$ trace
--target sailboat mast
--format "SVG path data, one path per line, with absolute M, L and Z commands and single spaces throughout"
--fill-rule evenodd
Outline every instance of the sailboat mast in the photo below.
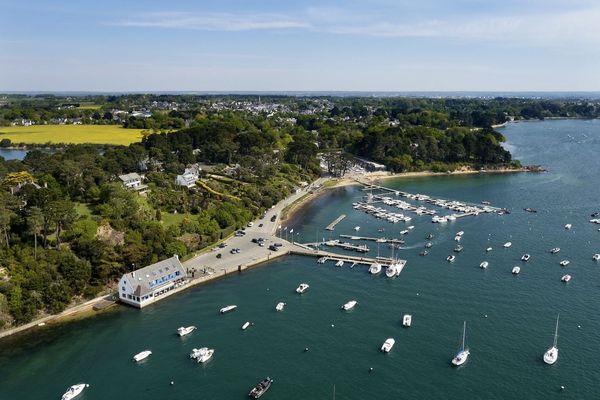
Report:
M 557 347 L 558 328 L 559 320 L 559 314 L 557 317 L 556 325 L 555 329 L 554 342 L 553 346 L 556 347 Z

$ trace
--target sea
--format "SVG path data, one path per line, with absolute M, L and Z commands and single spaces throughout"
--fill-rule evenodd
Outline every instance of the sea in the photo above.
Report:
M 600 253 L 600 226 L 588 222 L 591 214 L 600 210 L 600 120 L 559 120 L 510 124 L 501 130 L 514 157 L 526 164 L 542 164 L 547 173 L 523 173 L 456 175 L 385 180 L 383 185 L 402 191 L 479 204 L 488 200 L 493 206 L 511 209 L 511 214 L 470 216 L 443 224 L 432 224 L 431 217 L 414 215 L 411 222 L 392 224 L 353 209 L 352 204 L 369 193 L 354 185 L 329 191 L 305 207 L 282 231 L 292 240 L 305 243 L 339 238 L 340 233 L 400 238 L 400 231 L 414 225 L 395 255 L 409 261 L 399 277 L 392 279 L 368 274 L 365 266 L 318 264 L 313 257 L 291 256 L 194 288 L 142 310 L 123 307 L 89 318 L 41 328 L 0 340 L 0 399 L 58 399 L 70 385 L 82 382 L 91 385 L 78 398 L 82 400 L 105 399 L 244 399 L 251 388 L 268 375 L 275 381 L 263 399 L 481 399 L 600 399 L 600 264 L 592 260 L 593 253 Z M 464 321 L 470 357 L 462 367 L 453 367 L 450 362 L 460 346 Z M 544 353 L 552 344 L 558 314 L 558 362 L 550 366 L 541 361 Z M 204 365 L 189 360 L 191 348 L 214 347 L 214 357 Z M 453 240 L 457 231 L 465 231 L 461 243 L 465 247 L 452 264 L 445 261 L 457 243 Z M 366 241 L 370 248 L 369 257 L 391 255 L 392 248 Z M 154 353 L 142 363 L 133 363 L 133 355 L 147 348 Z M 191 325 L 198 327 L 191 335 L 179 339 L 176 328 Z M 395 345 L 388 355 L 379 351 L 386 338 L 395 338 Z M 331 233 L 323 229 L 341 214 L 347 215 Z M 428 256 L 420 256 L 429 233 L 434 235 Z M 359 302 L 353 310 L 344 313 L 339 307 L 351 299 Z M 305 294 L 297 295 L 294 289 L 303 281 L 311 286 Z M 236 303 L 238 310 L 221 316 L 219 308 Z M 402 327 L 403 314 L 412 314 L 412 327 Z M 280 300 L 287 304 L 281 313 L 274 309 Z M 572 280 L 565 285 L 560 277 L 570 273 Z M 510 274 L 514 265 L 522 267 L 519 275 Z M 567 268 L 558 265 L 563 258 L 571 261 Z M 240 328 L 245 321 L 254 323 L 246 331 Z M 520 260 L 525 252 L 532 256 L 528 263 Z M 553 246 L 562 248 L 558 254 L 548 253 Z M 483 260 L 490 262 L 487 269 L 478 268 Z

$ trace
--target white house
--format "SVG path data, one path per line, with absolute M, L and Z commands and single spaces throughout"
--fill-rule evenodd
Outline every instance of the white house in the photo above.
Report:
M 181 186 L 185 186 L 189 188 L 195 188 L 196 182 L 199 178 L 201 168 L 195 165 L 184 170 L 183 174 L 177 175 L 176 180 L 176 184 Z
M 187 274 L 177 255 L 170 258 L 123 275 L 119 282 L 119 300 L 124 303 L 136 307 L 141 308 L 157 301 L 163 296 L 166 297 L 167 293 L 187 282 Z
M 122 182 L 125 188 L 140 192 L 144 192 L 148 189 L 148 185 L 142 184 L 143 177 L 136 173 L 127 173 L 129 174 L 119 175 L 119 178 Z

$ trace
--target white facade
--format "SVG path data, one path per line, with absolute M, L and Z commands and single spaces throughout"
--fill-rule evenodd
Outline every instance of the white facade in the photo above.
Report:
M 176 184 L 181 186 L 185 186 L 191 188 L 196 186 L 196 182 L 199 178 L 199 174 L 200 168 L 193 166 L 195 167 L 186 168 L 183 174 L 177 175 L 176 180 Z
M 187 283 L 187 274 L 177 255 L 170 258 L 129 273 L 123 275 L 119 282 L 119 300 L 124 303 L 140 308 L 155 302 L 166 295 L 170 291 L 179 287 Z

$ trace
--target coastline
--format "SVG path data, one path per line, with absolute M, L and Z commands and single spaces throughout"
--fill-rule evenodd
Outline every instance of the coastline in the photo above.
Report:
M 459 170 L 446 172 L 436 172 L 428 171 L 393 173 L 387 171 L 350 175 L 339 178 L 321 178 L 320 184 L 311 191 L 312 184 L 302 196 L 288 204 L 289 199 L 282 200 L 278 206 L 282 207 L 281 216 L 279 223 L 283 224 L 293 219 L 307 206 L 314 200 L 333 189 L 353 185 L 358 185 L 362 183 L 371 184 L 390 179 L 439 176 L 478 174 L 483 173 L 508 173 L 531 172 L 526 166 L 522 168 L 508 168 L 480 171 L 469 168 L 463 168 Z M 34 320 L 26 324 L 11 328 L 0 332 L 0 340 L 4 338 L 36 328 L 41 324 L 53 324 L 100 314 L 109 309 L 114 305 L 121 306 L 119 302 L 113 300 L 114 294 L 107 294 L 70 307 L 58 314 L 45 316 Z M 274 253 L 267 256 L 254 259 L 227 269 L 221 273 L 202 274 L 191 280 L 185 285 L 172 291 L 175 294 L 201 284 L 206 284 L 233 273 L 239 273 L 247 269 L 255 267 L 272 260 L 289 254 L 289 252 L 283 251 L 279 253 Z M 94 307 L 103 302 L 112 302 L 109 306 L 98 309 Z M 183 262 L 184 266 L 193 266 L 194 258 Z

